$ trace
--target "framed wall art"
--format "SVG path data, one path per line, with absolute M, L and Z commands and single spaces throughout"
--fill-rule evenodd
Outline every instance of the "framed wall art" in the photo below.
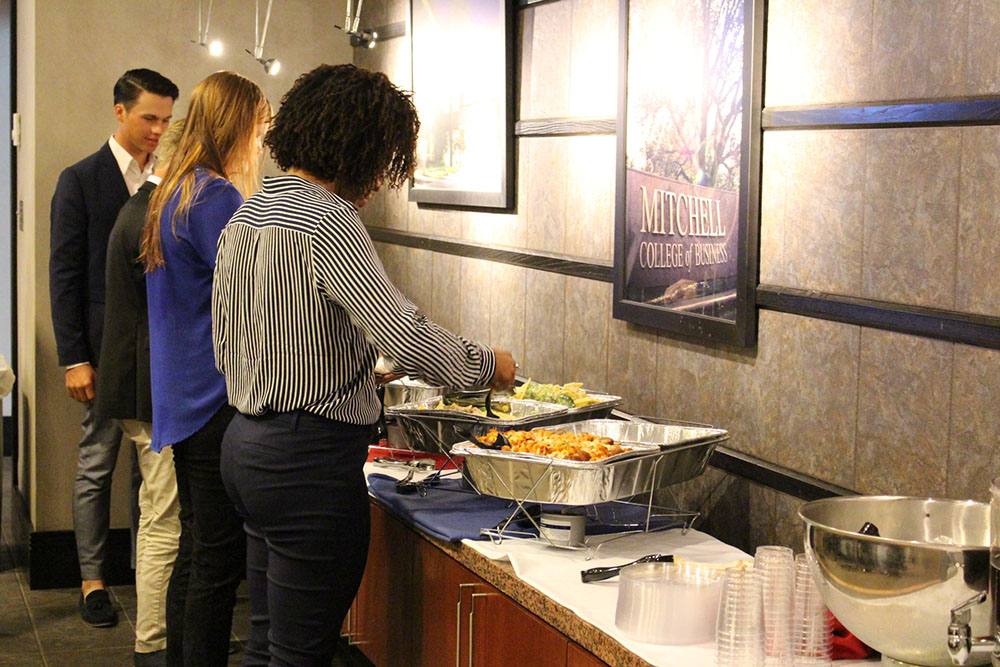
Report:
M 511 0 L 411 0 L 413 92 L 421 123 L 417 151 L 418 161 L 409 191 L 409 200 L 414 202 L 464 207 L 512 209 L 515 201 L 514 82 L 514 48 L 516 8 Z
M 755 343 L 756 323 L 754 292 L 756 285 L 760 155 L 760 131 L 763 0 L 620 0 L 620 58 L 613 316 L 691 338 L 746 346 Z

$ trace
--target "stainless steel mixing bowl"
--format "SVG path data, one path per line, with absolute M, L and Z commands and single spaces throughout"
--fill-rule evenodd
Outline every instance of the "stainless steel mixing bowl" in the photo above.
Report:
M 823 598 L 830 610 L 854 635 L 883 654 L 901 662 L 930 667 L 947 667 L 952 664 L 947 647 L 950 610 L 989 587 L 990 506 L 977 502 L 882 496 L 852 496 L 808 502 L 798 511 L 805 524 L 805 549 Z M 983 636 L 989 633 L 989 603 L 973 608 L 971 626 L 973 636 Z M 876 524 L 880 537 L 864 535 L 857 532 L 867 521 Z M 989 664 L 989 655 L 976 654 L 970 657 L 968 665 Z

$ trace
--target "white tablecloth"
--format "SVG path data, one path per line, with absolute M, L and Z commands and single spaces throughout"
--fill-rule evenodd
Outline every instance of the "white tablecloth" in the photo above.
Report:
M 648 554 L 661 553 L 677 556 L 689 561 L 704 563 L 726 563 L 742 559 L 753 560 L 749 555 L 697 530 L 690 530 L 684 535 L 679 528 L 666 531 L 618 536 L 593 536 L 588 539 L 589 550 L 571 550 L 552 547 L 537 540 L 504 539 L 500 544 L 479 540 L 463 540 L 463 544 L 491 559 L 509 561 L 519 578 L 617 640 L 629 650 L 653 665 L 664 667 L 715 667 L 714 642 L 684 646 L 665 646 L 636 642 L 625 637 L 614 625 L 618 591 L 618 578 L 596 583 L 582 584 L 579 573 L 585 569 L 623 564 Z M 398 468 L 368 464 L 365 471 L 401 477 L 406 473 Z M 836 661 L 835 667 L 863 666 L 873 667 L 878 661 Z

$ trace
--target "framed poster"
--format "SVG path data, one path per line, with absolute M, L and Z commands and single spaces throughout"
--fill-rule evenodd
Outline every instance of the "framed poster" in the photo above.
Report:
M 409 192 L 409 201 L 466 207 L 512 209 L 514 204 L 515 177 L 514 148 L 514 23 L 516 12 L 512 0 L 411 0 L 412 68 L 414 99 L 421 123 L 418 139 L 416 168 Z
M 760 145 L 761 72 L 763 0 L 620 0 L 620 59 L 614 277 L 614 317 L 666 330 L 684 336 L 739 345 L 753 345 L 757 331 L 754 292 L 756 286 Z

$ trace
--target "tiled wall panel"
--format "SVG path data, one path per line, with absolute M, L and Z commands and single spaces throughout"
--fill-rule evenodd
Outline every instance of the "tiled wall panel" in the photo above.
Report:
M 759 343 L 749 350 L 735 350 L 681 340 L 611 319 L 611 285 L 567 276 L 377 244 L 389 276 L 436 319 L 468 337 L 513 350 L 524 374 L 545 382 L 579 381 L 624 396 L 629 411 L 721 425 L 732 433 L 727 446 L 860 492 L 984 498 L 991 477 L 1000 473 L 999 352 L 769 311 L 759 312 Z M 1000 213 L 1000 129 L 982 128 L 771 132 L 764 139 L 761 211 L 761 282 L 992 315 L 1000 313 L 1000 281 L 994 281 Z M 770 0 L 768 105 L 838 102 L 933 95 L 998 92 L 997 50 L 981 45 L 1000 17 L 1000 0 L 937 1 L 891 0 Z M 423 231 L 445 237 L 610 260 L 614 193 L 614 137 L 520 138 L 517 210 L 502 214 L 417 207 L 406 202 L 406 194 L 381 194 L 362 212 L 369 224 Z M 617 54 L 616 0 L 561 0 L 519 12 L 522 63 L 520 118 L 613 114 L 614 75 L 592 82 L 610 111 L 589 106 L 581 92 L 589 34 L 602 63 Z M 713 532 L 746 549 L 772 542 L 802 549 L 796 499 L 713 470 L 676 488 L 679 503 L 708 511 Z M 404 50 L 376 47 L 365 57 L 407 59 Z M 890 52 L 914 48 L 910 41 L 928 52 L 893 59 Z M 928 44 L 948 45 L 932 63 Z M 395 61 L 387 69 L 407 70 Z

